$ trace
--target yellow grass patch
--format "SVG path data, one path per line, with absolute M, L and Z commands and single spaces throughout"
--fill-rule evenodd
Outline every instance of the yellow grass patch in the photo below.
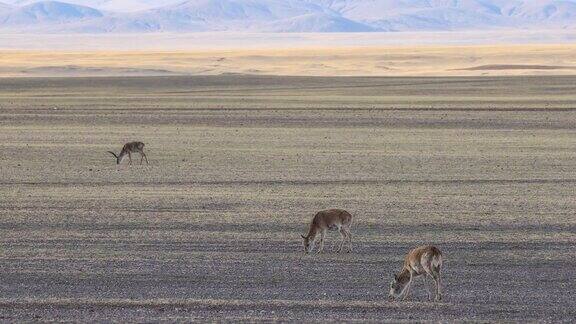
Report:
M 215 75 L 229 73 L 273 75 L 357 76 L 466 76 L 489 75 L 570 75 L 576 73 L 576 45 L 495 45 L 491 46 L 413 46 L 391 47 L 330 47 L 314 48 L 230 50 L 193 50 L 161 52 L 157 51 L 99 51 L 79 52 L 57 51 L 0 51 L 0 76 L 26 76 L 143 75 L 185 74 L 190 75 Z

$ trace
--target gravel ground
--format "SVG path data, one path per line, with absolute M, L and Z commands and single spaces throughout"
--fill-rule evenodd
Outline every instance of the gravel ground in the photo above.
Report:
M 0 79 L 0 321 L 118 321 L 127 322 L 186 321 L 427 321 L 532 321 L 571 322 L 576 316 L 576 203 L 574 196 L 576 185 L 576 98 L 573 93 L 574 77 L 520 78 L 290 78 L 225 76 L 215 77 L 55 79 Z M 418 282 L 410 302 L 387 302 L 388 283 L 409 249 L 422 244 L 434 244 L 444 252 L 444 301 L 429 304 L 422 281 Z M 354 215 L 354 254 L 336 254 L 330 250 L 338 235 L 330 234 L 327 254 L 304 256 L 299 238 L 316 210 L 344 207 Z M 119 151 L 123 143 L 134 139 L 145 142 L 150 165 L 116 165 L 107 150 Z

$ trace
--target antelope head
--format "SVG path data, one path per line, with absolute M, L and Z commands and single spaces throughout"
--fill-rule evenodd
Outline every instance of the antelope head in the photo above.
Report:
M 122 156 L 122 155 L 119 156 L 114 153 L 114 152 L 109 151 L 107 152 L 111 154 L 116 158 L 117 164 L 120 164 Z
M 311 252 L 314 246 L 314 240 L 311 240 L 309 236 L 300 235 L 302 236 L 303 242 L 304 252 L 307 254 Z
M 390 283 L 389 300 L 392 301 L 401 296 L 407 284 L 407 280 L 403 280 L 402 276 L 394 273 L 394 277 Z

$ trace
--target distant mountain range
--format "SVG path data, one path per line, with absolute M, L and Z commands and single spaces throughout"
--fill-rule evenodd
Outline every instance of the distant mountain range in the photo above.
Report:
M 428 31 L 512 28 L 525 29 L 548 28 L 576 28 L 576 0 L 190 0 L 186 1 L 178 0 L 81 0 L 53 1 L 5 0 L 0 5 L 0 32 L 44 32 L 51 33 L 70 32 L 74 33 L 167 32 L 237 31 L 254 32 L 359 32 L 382 31 Z

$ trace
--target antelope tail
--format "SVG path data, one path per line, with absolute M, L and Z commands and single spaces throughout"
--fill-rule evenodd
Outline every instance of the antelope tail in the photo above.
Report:
M 108 153 L 112 154 L 117 160 L 118 158 L 118 157 L 114 152 L 108 151 Z

